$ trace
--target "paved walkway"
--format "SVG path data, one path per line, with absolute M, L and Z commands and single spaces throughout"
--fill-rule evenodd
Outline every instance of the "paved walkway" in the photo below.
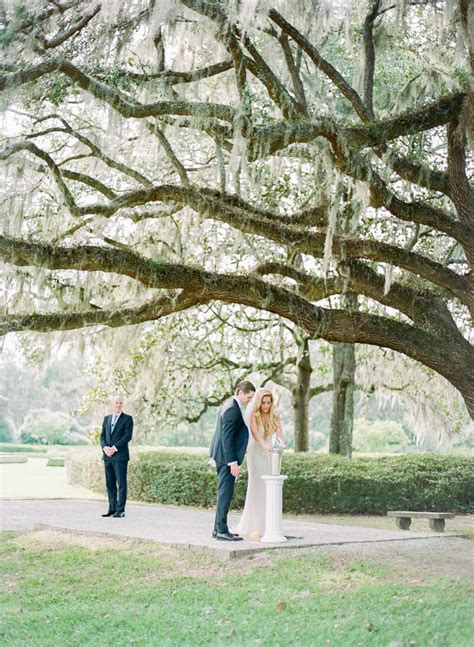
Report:
M 293 548 L 360 543 L 387 542 L 401 540 L 436 539 L 444 534 L 369 528 L 288 520 L 283 522 L 283 531 L 289 540 L 283 544 L 264 544 L 249 541 L 231 542 L 218 541 L 211 538 L 214 516 L 214 512 L 191 508 L 138 504 L 128 504 L 126 517 L 121 519 L 100 517 L 107 507 L 104 501 L 51 499 L 43 500 L 13 500 L 3 499 L 0 504 L 2 530 L 30 530 L 39 526 L 89 534 L 152 540 L 168 545 L 181 546 L 197 551 L 210 553 L 225 559 L 237 557 L 275 548 Z M 229 527 L 237 522 L 238 516 L 229 515 Z

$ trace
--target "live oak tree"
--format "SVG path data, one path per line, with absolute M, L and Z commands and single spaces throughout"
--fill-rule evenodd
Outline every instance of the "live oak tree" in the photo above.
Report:
M 356 2 L 344 9 L 314 2 L 279 3 L 280 12 L 265 3 L 200 0 L 105 2 L 66 0 L 54 2 L 11 2 L 2 14 L 0 89 L 6 111 L 0 157 L 5 160 L 0 247 L 6 278 L 0 332 L 70 330 L 92 326 L 125 326 L 156 320 L 201 305 L 219 301 L 264 310 L 291 321 L 313 338 L 385 347 L 404 354 L 445 377 L 460 393 L 474 418 L 474 352 L 467 336 L 473 308 L 472 264 L 474 255 L 473 191 L 468 174 L 466 143 L 474 134 L 470 77 L 474 63 L 474 8 L 465 0 L 456 5 L 430 0 Z M 338 296 L 359 295 L 359 311 L 344 310 Z M 282 176 L 289 191 L 278 193 Z

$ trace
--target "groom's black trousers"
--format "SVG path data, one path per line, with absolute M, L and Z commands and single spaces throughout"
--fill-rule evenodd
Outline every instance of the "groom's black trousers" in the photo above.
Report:
M 219 533 L 226 533 L 230 531 L 227 524 L 227 518 L 228 512 L 234 491 L 235 483 L 235 477 L 231 474 L 230 467 L 226 464 L 217 464 L 216 466 L 218 479 L 217 502 L 214 530 Z

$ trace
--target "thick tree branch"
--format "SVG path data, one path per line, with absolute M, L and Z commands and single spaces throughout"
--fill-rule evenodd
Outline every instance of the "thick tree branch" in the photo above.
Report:
M 43 50 L 53 49 L 61 45 L 75 35 L 82 31 L 89 23 L 101 10 L 101 5 L 99 2 L 90 12 L 85 14 L 71 24 L 71 26 L 63 31 L 59 32 L 54 36 L 50 38 L 40 38 L 39 41 Z
M 159 141 L 172 165 L 176 170 L 184 186 L 189 186 L 190 182 L 186 171 L 184 167 L 177 157 L 171 145 L 166 137 L 159 127 L 157 122 L 153 123 L 147 124 L 148 130 L 154 134 Z
M 435 127 L 445 125 L 457 116 L 466 94 L 461 92 L 450 95 L 446 95 L 418 110 L 411 110 L 391 118 L 355 126 L 348 126 L 340 124 L 329 118 L 307 121 L 301 120 L 297 123 L 290 123 L 283 121 L 264 127 L 253 127 L 247 134 L 249 141 L 249 159 L 253 160 L 286 149 L 290 144 L 311 142 L 318 137 L 322 137 L 347 149 L 370 147 L 377 148 L 388 142 L 404 136 L 431 129 Z
M 459 119 L 455 119 L 449 123 L 447 128 L 448 148 L 448 173 L 450 192 L 451 197 L 461 221 L 471 227 L 470 228 L 474 226 L 474 189 L 470 184 L 466 174 L 466 138 L 465 129 Z
M 27 141 L 21 141 L 10 145 L 6 149 L 0 150 L 0 160 L 6 159 L 17 152 L 25 150 L 31 153 L 45 162 L 49 168 L 69 210 L 75 216 L 79 216 L 79 211 L 72 195 L 64 182 L 61 171 L 50 155 L 38 147 L 33 142 Z
M 324 385 L 318 385 L 310 388 L 309 391 L 308 396 L 310 400 L 314 397 L 315 397 L 325 392 L 329 392 L 334 390 L 334 385 L 331 383 Z
M 281 216 L 252 206 L 237 197 L 212 190 L 194 187 L 181 188 L 171 185 L 166 185 L 130 192 L 110 201 L 108 205 L 97 204 L 79 208 L 75 204 L 59 173 L 59 186 L 68 196 L 68 205 L 76 215 L 96 214 L 110 217 L 120 209 L 134 207 L 156 201 L 172 201 L 189 206 L 202 215 L 219 219 L 245 232 L 263 235 L 279 243 L 292 243 L 301 251 L 319 256 L 324 252 L 325 235 L 303 232 L 285 225 L 304 224 L 326 226 L 326 211 L 324 207 L 317 207 L 288 216 Z M 332 252 L 336 258 L 363 258 L 392 263 L 421 276 L 450 291 L 472 309 L 470 292 L 467 279 L 420 255 L 392 246 L 368 240 L 351 240 L 343 241 L 335 238 Z M 404 219 L 417 222 L 417 214 L 421 211 L 424 217 L 421 222 L 426 223 L 425 207 L 415 204 L 407 204 L 395 198 L 384 196 L 388 204 L 388 208 Z M 451 233 L 453 227 L 460 227 L 457 223 L 448 226 L 439 223 L 437 212 L 430 221 L 433 226 Z M 29 141 L 23 146 L 42 157 L 43 153 Z M 52 169 L 56 168 L 52 159 L 46 156 Z M 409 219 L 404 210 L 409 208 Z
M 281 16 L 276 10 L 272 9 L 269 13 L 270 18 L 289 36 L 295 41 L 310 58 L 316 67 L 322 71 L 335 85 L 346 98 L 350 101 L 359 117 L 364 121 L 370 120 L 370 115 L 367 109 L 358 94 L 334 67 L 320 55 L 316 48 L 294 27 Z
M 373 32 L 374 22 L 378 14 L 381 0 L 374 0 L 370 10 L 365 19 L 363 31 L 363 38 L 365 58 L 364 75 L 364 102 L 371 120 L 374 118 L 373 97 L 374 72 L 375 66 L 375 52 L 373 36 Z
M 80 87 L 98 99 L 114 107 L 125 118 L 139 118 L 169 114 L 189 116 L 200 118 L 220 119 L 232 123 L 235 115 L 235 110 L 228 106 L 219 104 L 179 101 L 161 101 L 149 104 L 141 104 L 130 99 L 121 92 L 87 74 L 74 64 L 64 58 L 56 57 L 17 72 L 0 74 L 0 91 L 16 88 L 53 72 L 60 72 L 64 74 Z
M 132 178 L 144 186 L 149 187 L 153 184 L 142 174 L 105 154 L 97 144 L 83 134 L 73 129 L 67 121 L 61 116 L 57 114 L 50 114 L 35 120 L 38 124 L 50 119 L 55 119 L 59 121 L 63 124 L 63 128 L 59 128 L 55 127 L 48 129 L 42 133 L 32 133 L 29 137 L 35 137 L 48 132 L 63 132 L 70 135 L 89 148 L 92 154 L 103 162 L 108 166 Z
M 132 307 L 122 307 L 118 309 L 96 309 L 67 312 L 36 313 L 32 314 L 10 314 L 0 317 L 0 336 L 9 332 L 27 330 L 41 332 L 48 332 L 54 330 L 75 330 L 89 326 L 102 325 L 109 327 L 120 327 L 156 320 L 206 302 L 195 295 L 190 295 L 183 293 L 164 295 L 152 299 L 144 304 Z
M 449 335 L 453 340 L 457 339 L 461 343 L 468 344 L 460 333 L 446 305 L 442 299 L 428 290 L 420 291 L 403 284 L 393 281 L 387 293 L 385 289 L 385 278 L 364 264 L 356 261 L 346 262 L 342 261 L 339 265 L 340 277 L 323 279 L 310 275 L 304 271 L 289 265 L 277 262 L 270 262 L 259 265 L 256 271 L 259 275 L 270 274 L 277 274 L 293 279 L 297 284 L 299 293 L 312 301 L 319 301 L 333 294 L 354 293 L 363 295 L 405 314 L 419 327 L 439 336 Z
M 223 62 L 213 64 L 197 70 L 185 71 L 165 70 L 155 73 L 143 73 L 131 72 L 127 70 L 123 70 L 123 76 L 138 82 L 145 82 L 153 80 L 159 80 L 164 82 L 168 86 L 194 82 L 215 76 L 231 69 L 233 65 L 232 61 L 221 61 Z
M 321 136 L 333 142 L 338 140 L 348 147 L 377 147 L 393 139 L 443 125 L 455 118 L 458 113 L 465 93 L 443 96 L 437 101 L 416 111 L 409 111 L 394 118 L 357 126 L 344 127 L 328 119 L 316 121 L 308 121 L 300 119 L 298 123 L 290 123 L 283 121 L 267 127 L 254 127 L 244 134 L 249 140 L 249 158 L 252 159 L 274 153 L 285 148 L 290 144 L 308 142 Z M 0 74 L 0 90 L 19 86 L 53 72 L 63 72 L 81 87 L 97 98 L 111 105 L 124 117 L 135 118 L 164 115 L 187 115 L 197 117 L 202 121 L 219 119 L 230 123 L 234 123 L 235 110 L 229 106 L 218 104 L 178 101 L 163 101 L 150 104 L 141 104 L 133 102 L 117 91 L 87 75 L 70 62 L 58 58 L 48 60 L 40 64 L 15 73 Z M 220 134 L 221 140 L 231 135 L 230 131 L 225 130 Z M 203 129 L 210 128 L 209 122 Z
M 319 213 L 319 208 L 308 210 L 289 216 L 281 217 L 274 213 L 253 207 L 239 198 L 213 190 L 191 186 L 186 188 L 169 185 L 161 185 L 149 190 L 141 190 L 128 193 L 105 205 L 90 205 L 81 209 L 83 215 L 95 213 L 106 216 L 112 215 L 122 208 L 128 208 L 156 201 L 173 201 L 190 207 L 203 216 L 212 218 L 225 222 L 241 231 L 262 236 L 277 243 L 294 245 L 297 251 L 323 257 L 326 234 L 302 230 L 298 227 L 291 226 L 292 222 L 314 218 L 311 224 L 326 224 L 325 216 Z M 373 240 L 355 239 L 343 239 L 336 236 L 333 241 L 332 253 L 337 258 L 364 258 L 380 262 L 391 263 L 422 277 L 449 291 L 471 308 L 472 306 L 468 279 L 419 254 L 407 251 L 398 247 Z
M 239 94 L 242 100 L 244 97 L 245 89 L 247 85 L 246 72 L 246 58 L 241 49 L 240 45 L 231 28 L 224 21 L 224 26 L 222 30 L 223 40 L 226 45 L 231 56 L 235 73 L 236 83 Z
M 384 162 L 398 174 L 402 178 L 419 186 L 432 190 L 440 192 L 449 197 L 450 193 L 449 181 L 447 173 L 429 167 L 425 164 L 418 164 L 392 152 L 390 152 L 383 157 Z
M 63 177 L 78 182 L 80 182 L 92 188 L 101 193 L 108 198 L 112 200 L 116 198 L 117 196 L 115 192 L 103 183 L 97 179 L 85 174 L 77 172 L 67 169 L 62 169 L 61 172 Z
M 304 115 L 304 111 L 300 105 L 293 99 L 284 86 L 274 73 L 248 37 L 244 36 L 244 43 L 256 64 L 256 76 L 260 79 L 267 89 L 269 96 L 280 108 L 285 118 L 293 121 L 298 119 L 298 115 Z
M 259 276 L 277 274 L 294 280 L 297 284 L 298 293 L 302 294 L 307 298 L 314 302 L 320 301 L 332 295 L 341 293 L 345 290 L 344 280 L 339 277 L 321 278 L 314 276 L 310 276 L 300 269 L 288 264 L 276 261 L 270 261 L 259 264 L 252 272 Z M 310 284 L 310 290 L 307 289 Z
M 369 147 L 376 147 L 402 136 L 432 129 L 446 124 L 459 114 L 465 96 L 465 92 L 447 94 L 442 96 L 434 102 L 415 110 L 408 111 L 395 117 L 354 126 L 345 129 L 344 134 L 352 146 Z
M 454 344 L 448 339 L 441 340 L 429 333 L 418 328 L 386 318 L 359 312 L 332 310 L 314 306 L 304 298 L 284 289 L 269 284 L 254 277 L 219 274 L 185 266 L 156 262 L 125 250 L 87 246 L 81 246 L 68 248 L 28 242 L 0 236 L 0 249 L 3 260 L 18 265 L 44 266 L 53 269 L 112 272 L 131 277 L 148 287 L 171 289 L 184 289 L 194 304 L 216 300 L 231 303 L 237 303 L 268 311 L 288 319 L 305 330 L 310 335 L 332 341 L 373 344 L 387 347 L 406 354 L 432 368 L 445 377 L 461 391 L 470 410 L 474 416 L 474 349 L 466 353 L 466 347 Z M 0 331 L 4 334 L 11 331 L 24 329 L 25 320 L 20 316 L 2 316 L 0 320 Z M 53 329 L 60 328 L 62 321 L 71 322 L 72 314 L 62 313 L 55 316 Z M 36 315 L 36 320 L 31 322 L 29 329 L 46 330 L 43 315 Z M 80 319 L 76 319 L 74 324 L 79 327 Z M 73 323 L 68 323 L 69 328 L 75 327 Z M 50 319 L 54 316 L 47 314 Z
M 10 21 L 5 21 L 5 26 L 17 35 L 21 34 L 25 35 L 29 35 L 38 31 L 49 18 L 56 14 L 65 14 L 69 9 L 77 7 L 85 2 L 82 0 L 66 0 L 63 2 L 50 2 L 42 9 L 36 13 L 26 13 L 15 25 Z
M 371 204 L 376 208 L 384 207 L 399 218 L 406 221 L 426 225 L 444 233 L 464 244 L 468 244 L 472 239 L 472 229 L 461 222 L 457 221 L 449 214 L 422 201 L 407 202 L 397 197 L 387 186 L 380 176 L 372 167 L 366 158 L 354 151 L 349 151 L 343 146 L 333 143 L 334 161 L 337 167 L 346 174 L 358 180 L 364 181 L 369 185 L 371 197 Z
M 282 32 L 278 39 L 281 45 L 290 76 L 292 80 L 293 89 L 298 105 L 298 112 L 301 112 L 307 119 L 309 116 L 307 102 L 305 94 L 304 86 L 301 79 L 297 65 L 296 65 L 288 38 L 286 34 Z

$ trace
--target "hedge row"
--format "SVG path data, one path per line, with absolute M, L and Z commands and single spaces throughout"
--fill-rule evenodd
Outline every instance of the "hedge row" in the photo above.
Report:
M 432 454 L 386 457 L 356 458 L 351 461 L 337 456 L 314 454 L 288 454 L 284 455 L 282 472 L 288 476 L 284 486 L 284 511 L 295 513 L 361 513 L 384 514 L 389 509 L 458 511 L 474 512 L 474 457 L 436 455 Z M 209 507 L 214 505 L 216 493 L 216 471 L 209 466 L 205 456 L 151 451 L 141 454 L 129 464 L 129 499 L 157 503 Z M 103 470 L 99 460 L 89 461 L 70 465 L 71 481 L 104 493 Z M 241 508 L 244 502 L 247 482 L 245 467 L 237 482 L 233 503 L 233 508 Z

